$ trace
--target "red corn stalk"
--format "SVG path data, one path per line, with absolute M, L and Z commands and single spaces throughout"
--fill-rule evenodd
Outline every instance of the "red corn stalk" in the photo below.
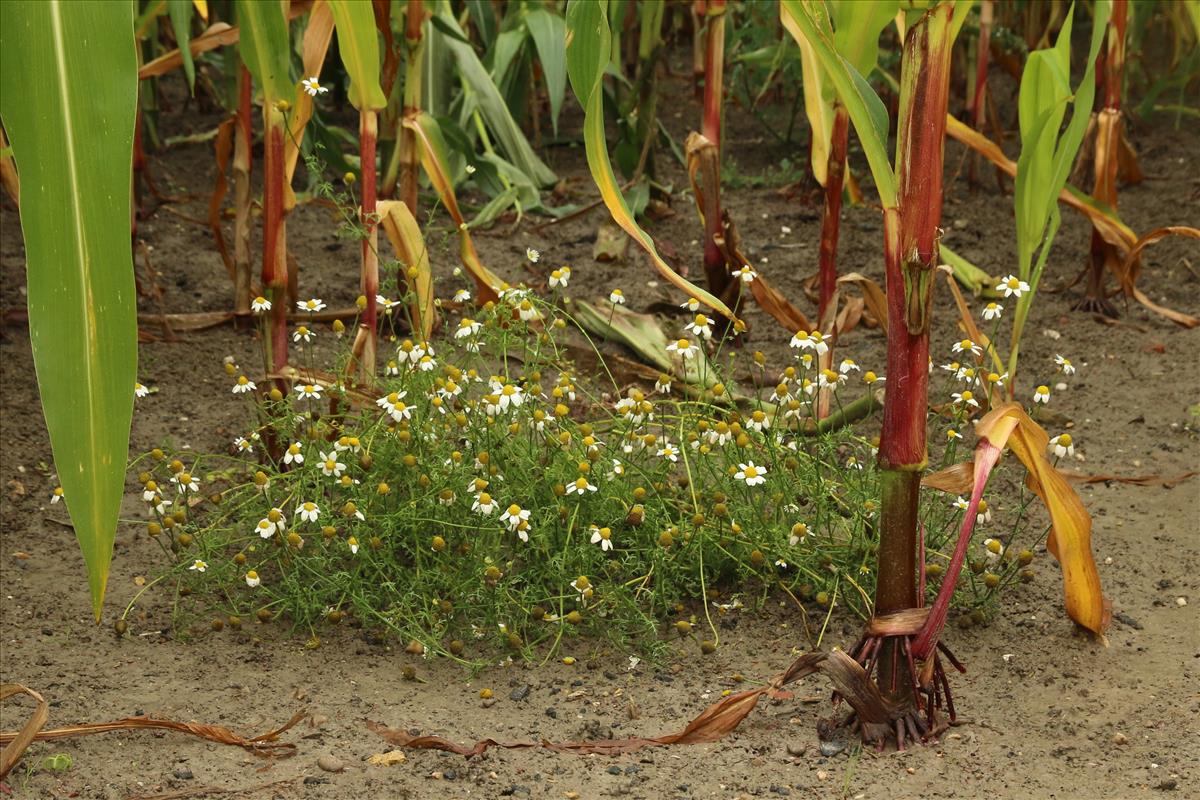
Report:
M 1124 141 L 1121 101 L 1128 7 L 1127 0 L 1115 0 L 1107 31 L 1106 47 L 1098 57 L 1096 75 L 1104 105 L 1095 118 L 1093 161 L 1094 175 L 1093 198 L 1116 211 L 1118 202 L 1117 181 L 1121 158 L 1121 147 Z M 1093 226 L 1087 284 L 1084 297 L 1077 305 L 1077 309 L 1113 317 L 1118 314 L 1107 298 L 1106 272 L 1112 270 L 1118 274 L 1122 256 Z
M 987 86 L 990 58 L 990 39 L 994 13 L 994 0 L 982 0 L 979 13 L 979 32 L 977 42 L 976 63 L 971 103 L 968 110 L 971 126 L 977 131 L 982 131 L 986 119 L 989 100 Z M 974 189 L 977 183 L 978 154 L 971 152 L 968 175 L 968 185 Z M 997 168 L 997 179 L 999 187 L 1003 192 L 1003 173 Z
M 285 120 L 282 110 L 273 106 L 265 106 L 264 111 L 265 123 L 263 197 L 263 251 L 262 284 L 272 303 L 269 335 L 267 342 L 271 372 L 279 374 L 286 365 L 288 358 L 287 331 L 288 291 L 288 268 L 286 256 L 285 186 Z
M 367 333 L 360 361 L 359 381 L 364 383 L 373 378 L 376 362 L 377 326 L 377 297 L 379 285 L 378 254 L 376 155 L 378 113 L 364 107 L 360 112 L 360 148 L 362 184 L 361 221 L 368 232 L 362 243 L 361 293 L 367 298 L 361 324 Z
M 886 285 L 888 309 L 887 389 L 878 458 L 882 489 L 875 614 L 886 615 L 918 607 L 918 507 L 921 472 L 927 463 L 926 423 L 930 311 L 938 255 L 939 227 L 942 206 L 943 156 L 952 39 L 948 26 L 953 7 L 943 3 L 927 13 L 906 35 L 902 62 L 897 154 L 898 208 L 884 209 Z M 908 682 L 897 683 L 896 676 L 910 674 L 896 640 L 883 640 L 878 676 L 893 676 L 879 683 L 884 695 L 917 701 Z
M 819 255 L 819 292 L 818 319 L 826 319 L 827 309 L 837 289 L 837 250 L 849 127 L 849 116 L 842 103 L 836 103 L 831 136 L 831 144 L 829 152 Z
M 252 164 L 252 139 L 253 133 L 251 115 L 252 105 L 253 81 L 248 69 L 241 64 L 238 75 L 239 100 L 234 133 L 235 137 L 232 167 L 234 179 L 235 221 L 234 238 L 235 314 L 237 319 L 248 320 L 251 314 L 250 211 L 251 207 L 251 192 L 250 179 Z
M 714 145 L 717 156 L 717 174 L 719 179 L 720 170 L 725 24 L 726 0 L 708 0 L 706 10 L 706 25 L 705 76 L 703 104 L 702 135 Z M 709 207 L 705 209 L 704 268 L 709 291 L 733 307 L 726 295 L 731 289 L 731 275 L 723 253 L 718 243 L 718 237 L 723 237 L 721 208 L 718 191 L 707 198 Z
M 424 43 L 422 30 L 425 14 L 422 0 L 408 0 L 406 12 L 406 42 L 408 49 L 405 76 L 402 118 L 409 118 L 421 112 L 421 84 Z M 399 185 L 399 198 L 408 206 L 414 217 L 418 215 L 417 196 L 420 162 L 415 133 L 401 125 L 398 131 L 399 164 L 400 168 Z
M 829 347 L 820 357 L 818 367 L 823 370 L 833 368 L 833 346 L 836 342 L 837 286 L 838 277 L 837 262 L 837 248 L 840 225 L 840 217 L 849 128 L 849 115 L 843 104 L 837 101 L 831 132 L 831 139 L 827 164 L 823 214 L 819 252 L 819 285 L 818 326 L 828 339 Z M 829 415 L 833 389 L 826 387 L 817 393 L 816 418 L 823 419 Z

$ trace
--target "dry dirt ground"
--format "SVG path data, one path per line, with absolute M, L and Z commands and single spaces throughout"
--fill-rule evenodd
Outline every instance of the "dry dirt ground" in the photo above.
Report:
M 797 616 L 786 608 L 743 614 L 711 657 L 682 646 L 662 668 L 630 667 L 624 655 L 581 647 L 577 665 L 493 667 L 474 679 L 452 664 L 418 659 L 350 630 L 323 631 L 320 649 L 304 649 L 305 638 L 268 625 L 187 637 L 171 632 L 169 597 L 146 595 L 125 639 L 94 623 L 81 585 L 82 563 L 60 506 L 48 506 L 53 480 L 26 329 L 13 323 L 0 336 L 2 514 L 0 518 L 0 674 L 37 689 L 51 701 L 51 726 L 137 714 L 222 724 L 248 736 L 272 728 L 303 708 L 308 716 L 286 738 L 298 744 L 295 757 L 273 762 L 176 734 L 115 733 L 33 746 L 25 764 L 62 752 L 73 762 L 65 773 L 19 768 L 9 779 L 15 797 L 222 796 L 221 789 L 261 798 L 771 798 L 1120 798 L 1200 796 L 1200 479 L 1166 489 L 1099 483 L 1080 489 L 1095 521 L 1094 545 L 1106 591 L 1118 613 L 1105 646 L 1076 633 L 1063 613 L 1059 572 L 1045 558 L 1036 580 L 1009 593 L 991 625 L 946 635 L 969 672 L 953 678 L 963 722 L 937 743 L 903 752 L 821 754 L 813 725 L 827 710 L 827 688 L 811 679 L 799 685 L 794 701 L 763 705 L 732 736 L 715 744 L 647 750 L 621 757 L 555 755 L 537 750 L 493 751 L 474 759 L 422 751 L 391 767 L 368 766 L 367 757 L 388 749 L 363 720 L 466 740 L 650 735 L 677 729 L 733 683 L 732 674 L 764 679 L 787 665 L 794 647 L 805 647 Z M 1172 475 L 1200 468 L 1200 451 L 1189 407 L 1200 401 L 1199 337 L 1131 305 L 1113 328 L 1070 310 L 1079 289 L 1038 298 L 1022 361 L 1025 389 L 1051 375 L 1053 353 L 1066 353 L 1080 368 L 1070 390 L 1056 394 L 1054 410 L 1074 422 L 1083 471 Z M 253 364 L 256 344 L 226 327 L 142 346 L 139 375 L 160 391 L 137 405 L 131 453 L 170 439 L 197 449 L 223 447 L 243 419 L 219 365 L 226 353 Z M 513 280 L 530 277 L 521 257 L 527 245 L 543 250 L 543 265 L 572 264 L 576 297 L 598 297 L 620 284 L 635 309 L 678 299 L 656 284 L 638 255 L 623 265 L 597 265 L 589 255 L 599 213 L 538 232 L 531 221 L 479 237 L 486 263 Z M 752 258 L 783 292 L 805 307 L 801 283 L 815 269 L 820 207 L 804 195 L 785 200 L 768 186 L 726 193 Z M 1149 180 L 1121 192 L 1121 216 L 1136 230 L 1200 222 L 1197 138 L 1162 121 L 1133 130 Z M 140 226 L 173 311 L 222 310 L 231 294 L 207 230 L 161 208 Z M 1015 267 L 1011 197 L 998 195 L 987 170 L 986 188 L 972 195 L 960 176 L 948 188 L 944 217 L 949 243 L 989 272 L 1002 275 Z M 356 294 L 357 248 L 337 243 L 327 211 L 302 206 L 290 224 L 290 244 L 301 263 L 301 292 L 344 305 Z M 1148 250 L 1141 284 L 1155 299 L 1192 314 L 1200 314 L 1200 250 L 1193 241 L 1169 240 Z M 214 175 L 210 149 L 182 145 L 152 163 L 165 191 L 195 197 L 171 208 L 201 218 Z M 161 567 L 159 552 L 132 523 L 120 529 L 107 606 L 109 624 L 137 591 L 134 580 Z M 783 158 L 805 159 L 803 143 L 782 147 L 733 112 L 725 145 L 743 177 L 760 174 Z M 862 206 L 844 213 L 841 266 L 882 279 L 879 215 Z M 24 260 L 17 214 L 6 200 L 0 231 L 1 300 L 4 311 L 23 308 Z M 1088 227 L 1066 210 L 1048 273 L 1048 289 L 1068 281 L 1087 257 Z M 686 198 L 675 198 L 677 216 L 650 228 L 699 274 L 699 229 Z M 592 199 L 579 147 L 558 147 L 548 157 L 576 203 Z M 844 344 L 861 364 L 882 364 L 882 336 L 860 327 Z M 752 309 L 753 347 L 778 351 L 789 335 Z M 949 297 L 941 291 L 935 340 L 945 350 L 956 337 Z M 168 133 L 212 127 L 215 116 L 163 116 Z M 848 646 L 858 634 L 856 620 L 835 618 L 827 644 Z M 689 99 L 668 122 L 680 138 L 699 113 Z M 3 706 L 3 729 L 17 728 L 29 708 L 18 701 Z M 445 288 L 454 254 L 438 250 L 434 257 Z M 962 150 L 950 144 L 946 172 L 958 173 Z M 499 702 L 483 709 L 477 691 L 493 687 Z M 415 663 L 421 683 L 401 680 L 404 663 Z M 344 772 L 328 772 L 317 765 L 322 756 L 342 763 Z M 686 186 L 684 172 L 671 165 L 664 178 Z

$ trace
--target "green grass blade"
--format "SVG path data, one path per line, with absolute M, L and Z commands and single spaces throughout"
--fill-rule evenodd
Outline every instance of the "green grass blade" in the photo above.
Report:
M 0 109 L 21 175 L 21 220 L 27 259 L 29 325 L 35 367 L 54 459 L 87 569 L 94 613 L 100 619 L 124 483 L 137 361 L 136 301 L 129 233 L 131 206 L 130 181 L 137 83 L 132 3 L 69 3 L 62 0 L 11 0 L 0 4 Z

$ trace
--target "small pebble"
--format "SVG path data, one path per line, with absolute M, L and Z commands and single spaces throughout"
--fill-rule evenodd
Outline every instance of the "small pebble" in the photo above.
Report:
M 481 705 L 485 708 L 489 708 L 495 705 L 496 700 L 493 696 L 492 698 L 487 698 L 481 701 Z
M 525 684 L 513 690 L 510 694 L 510 698 L 515 701 L 521 701 L 528 697 L 532 689 L 531 685 Z
M 619 775 L 623 773 L 620 767 L 615 765 L 613 765 L 607 768 L 607 772 L 612 775 Z
M 807 743 L 800 741 L 791 741 L 787 743 L 786 748 L 788 754 L 796 757 L 803 756 L 807 750 Z
M 819 780 L 823 781 L 827 780 L 829 776 L 829 772 L 825 770 L 817 770 L 816 776 Z
M 1181 597 L 1177 597 L 1175 602 L 1177 606 L 1182 607 L 1188 604 L 1187 598 L 1183 596 L 1179 596 Z
M 317 766 L 322 770 L 327 772 L 336 773 L 344 771 L 345 767 L 344 763 L 336 757 L 331 755 L 321 755 L 317 761 Z
M 180 780 L 192 780 L 194 776 L 193 772 L 189 769 L 185 768 L 177 768 L 172 772 L 173 777 Z
M 1122 746 L 1127 745 L 1129 741 L 1126 735 L 1122 733 L 1118 732 L 1113 735 L 1111 740 L 1114 745 Z

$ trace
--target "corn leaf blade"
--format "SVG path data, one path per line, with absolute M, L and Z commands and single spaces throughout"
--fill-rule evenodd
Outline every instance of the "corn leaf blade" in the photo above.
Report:
M 545 9 L 536 9 L 529 12 L 526 17 L 526 23 L 535 45 L 545 81 L 550 105 L 552 127 L 556 136 L 558 120 L 565 94 L 566 84 L 566 57 L 565 50 L 566 30 L 564 18 Z
M 137 344 L 135 290 L 129 237 L 131 164 L 137 81 L 132 5 L 120 3 L 69 4 L 60 0 L 0 3 L 0 108 L 21 174 L 21 221 L 27 256 L 29 322 L 34 361 L 53 454 L 87 570 L 94 614 L 100 619 L 124 482 L 136 376 Z
M 347 73 L 350 77 L 349 98 L 353 106 L 360 110 L 380 110 L 388 104 L 379 82 L 380 66 L 379 47 L 374 16 L 370 4 L 348 0 L 327 0 L 333 15 L 338 38 L 339 53 Z
M 567 66 L 572 88 L 585 109 L 584 133 L 586 154 L 590 172 L 613 219 L 650 257 L 655 268 L 664 279 L 726 317 L 734 320 L 735 314 L 722 301 L 679 275 L 658 253 L 653 240 L 636 222 L 619 186 L 608 155 L 604 126 L 603 92 L 599 83 L 609 62 L 611 35 L 608 24 L 606 3 L 592 0 L 572 0 L 567 9 L 568 44 L 567 49 Z

